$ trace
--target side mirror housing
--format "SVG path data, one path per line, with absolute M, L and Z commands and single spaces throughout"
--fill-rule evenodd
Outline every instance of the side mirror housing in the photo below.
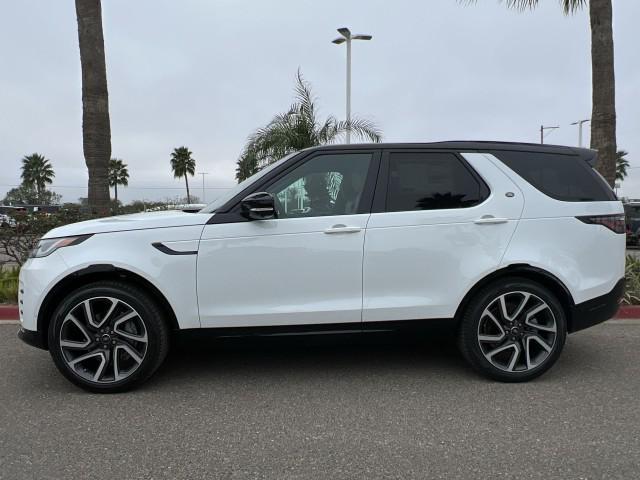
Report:
M 270 193 L 264 192 L 257 192 L 245 197 L 241 202 L 241 212 L 243 216 L 251 220 L 261 220 L 272 219 L 277 217 L 274 198 Z

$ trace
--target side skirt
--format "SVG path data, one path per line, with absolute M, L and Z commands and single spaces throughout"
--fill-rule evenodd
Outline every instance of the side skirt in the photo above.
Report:
M 455 324 L 454 319 L 426 319 L 422 320 L 413 320 L 355 323 L 336 323 L 328 324 L 243 327 L 204 328 L 198 329 L 184 329 L 176 332 L 183 340 L 191 337 L 200 338 L 231 338 L 254 337 L 280 337 L 326 335 L 345 335 L 400 332 L 409 333 L 418 333 L 444 329 L 453 331 Z

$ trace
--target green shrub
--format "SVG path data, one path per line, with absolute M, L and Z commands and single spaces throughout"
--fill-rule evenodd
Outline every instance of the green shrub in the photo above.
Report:
M 15 267 L 11 268 L 2 268 L 0 265 L 0 303 L 17 303 L 18 297 L 18 282 L 19 268 Z
M 92 218 L 94 217 L 82 212 L 78 209 L 63 209 L 58 212 L 52 214 L 42 213 L 19 213 L 12 215 L 15 224 L 11 226 L 5 226 L 0 228 L 0 256 L 8 257 L 11 262 L 20 266 L 26 261 L 31 251 L 37 244 L 40 238 L 51 229 L 72 223 Z
M 640 258 L 632 255 L 627 255 L 626 259 L 625 280 L 626 278 L 625 293 L 622 302 L 626 304 L 640 304 Z

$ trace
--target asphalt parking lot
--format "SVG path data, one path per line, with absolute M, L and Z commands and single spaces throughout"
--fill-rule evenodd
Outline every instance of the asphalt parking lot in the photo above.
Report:
M 424 340 L 386 339 L 366 342 L 340 341 L 227 341 L 175 348 L 162 369 L 150 382 L 135 392 L 109 396 L 91 395 L 78 390 L 57 373 L 47 353 L 23 345 L 16 337 L 17 325 L 0 325 L 0 479 L 47 478 L 239 478 L 309 479 L 320 478 L 561 478 L 566 479 L 637 478 L 640 473 L 640 324 L 631 322 L 602 325 L 571 336 L 559 363 L 541 379 L 527 384 L 500 384 L 482 380 L 466 367 L 446 332 L 435 331 Z

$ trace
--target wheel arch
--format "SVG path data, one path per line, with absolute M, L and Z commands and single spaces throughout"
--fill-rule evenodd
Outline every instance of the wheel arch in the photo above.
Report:
M 487 285 L 502 278 L 513 277 L 515 276 L 525 278 L 540 284 L 550 290 L 559 300 L 564 310 L 567 321 L 567 327 L 568 331 L 572 331 L 573 321 L 573 316 L 575 305 L 573 298 L 569 290 L 563 282 L 551 273 L 543 269 L 526 264 L 513 264 L 491 273 L 480 280 L 465 294 L 456 311 L 455 319 L 458 323 L 469 303 L 478 292 Z
M 152 283 L 143 277 L 131 271 L 109 264 L 96 264 L 84 268 L 70 274 L 57 282 L 46 295 L 38 311 L 37 329 L 44 343 L 45 348 L 48 348 L 48 338 L 47 331 L 54 311 L 61 297 L 84 285 L 98 281 L 109 280 L 122 281 L 136 285 L 149 293 L 167 315 L 170 329 L 175 330 L 180 328 L 173 308 L 161 291 Z

